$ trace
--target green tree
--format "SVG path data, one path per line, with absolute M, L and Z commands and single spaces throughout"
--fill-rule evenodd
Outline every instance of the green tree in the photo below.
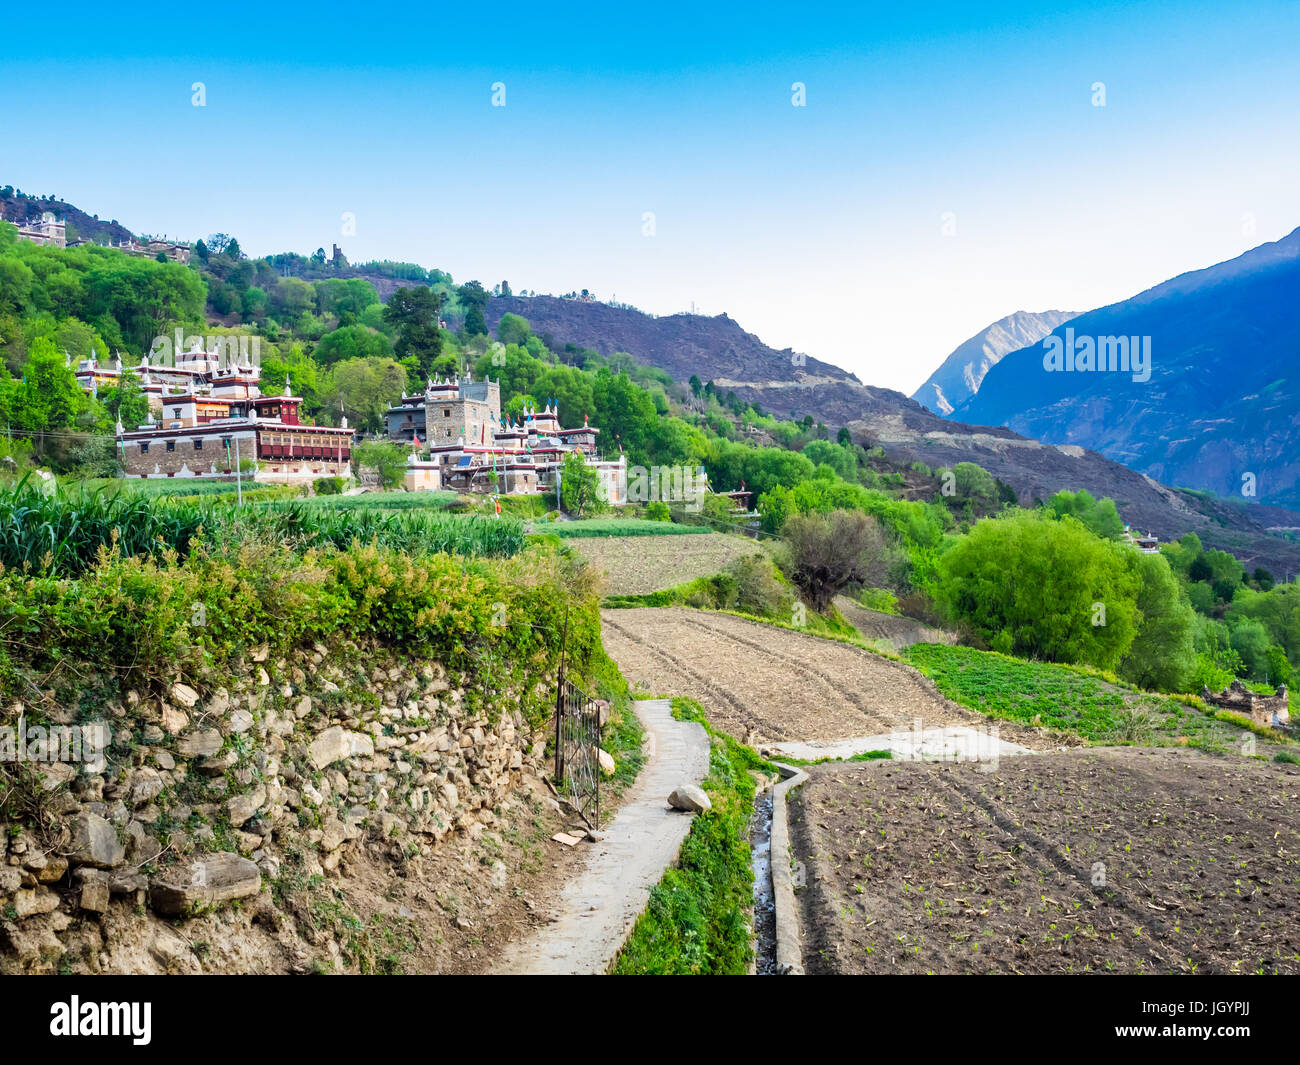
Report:
M 980 521 L 939 560 L 940 600 L 953 621 L 964 622 L 993 649 L 1011 654 L 1115 669 L 1132 644 L 1138 622 L 1137 599 L 1141 581 L 1130 563 L 1129 546 L 1101 540 L 1074 518 L 1047 520 L 1037 514 L 1022 512 Z
M 404 481 L 408 458 L 410 453 L 408 449 L 400 445 L 378 441 L 364 441 L 353 449 L 353 460 L 356 467 L 374 470 L 378 475 L 382 486 L 388 488 L 401 487 Z
M 397 289 L 390 297 L 384 311 L 384 318 L 398 331 L 394 347 L 399 357 L 414 357 L 421 379 L 432 374 L 434 364 L 442 351 L 443 339 L 438 323 L 443 303 L 443 295 L 426 286 L 418 285 Z
M 490 295 L 479 281 L 471 281 L 457 288 L 457 299 L 465 312 L 464 332 L 469 336 L 486 335 L 488 331 L 484 314 Z
M 323 406 L 331 412 L 343 411 L 354 426 L 369 434 L 385 431 L 385 414 L 390 404 L 399 402 L 406 384 L 406 373 L 403 367 L 393 359 L 375 358 L 355 358 L 342 361 L 331 368 L 322 389 Z
M 1120 665 L 1120 674 L 1142 688 L 1176 692 L 1190 691 L 1197 662 L 1194 638 L 1196 618 L 1185 591 L 1163 556 L 1132 552 L 1131 564 L 1141 581 L 1137 604 L 1140 619 L 1135 639 Z
M 1113 500 L 1109 498 L 1097 500 L 1086 489 L 1076 492 L 1062 491 L 1055 494 L 1048 502 L 1047 509 L 1057 517 L 1073 516 L 1097 535 L 1106 539 L 1118 540 L 1125 529 Z
M 348 325 L 324 335 L 316 346 L 313 357 L 319 366 L 326 367 L 347 359 L 366 358 L 392 358 L 394 354 L 393 347 L 387 336 L 361 325 Z
M 589 513 L 599 511 L 605 507 L 601 496 L 599 476 L 594 468 L 587 464 L 582 452 L 572 451 L 566 454 L 561 470 L 561 506 L 563 510 L 580 518 Z
M 500 342 L 507 345 L 514 344 L 523 346 L 531 334 L 529 322 L 521 316 L 508 312 L 502 316 L 497 328 L 497 337 Z

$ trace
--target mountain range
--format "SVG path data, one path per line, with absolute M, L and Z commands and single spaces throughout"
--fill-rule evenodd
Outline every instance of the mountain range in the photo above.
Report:
M 1018 311 L 995 322 L 959 346 L 911 397 L 918 402 L 943 415 L 948 415 L 978 391 L 988 371 L 1008 353 L 1027 347 L 1039 341 L 1056 327 L 1076 316 L 1078 312 L 1050 310 L 1042 312 Z
M 1231 552 L 1250 567 L 1263 566 L 1279 576 L 1300 571 L 1300 543 L 1278 536 L 1300 531 L 1300 514 L 1278 507 L 1226 502 L 1199 492 L 1175 489 L 1083 445 L 1043 443 L 1007 428 L 969 424 L 935 414 L 900 392 L 863 384 L 852 373 L 791 351 L 772 349 L 725 315 L 710 317 L 689 314 L 655 317 L 636 310 L 574 299 L 516 296 L 491 299 L 484 315 L 492 329 L 506 312 L 522 315 L 553 350 L 570 343 L 609 355 L 621 350 L 685 383 L 692 375 L 780 417 L 799 418 L 809 414 L 833 430 L 848 426 L 856 443 L 882 446 L 891 459 L 939 467 L 973 461 L 1013 487 L 1022 503 L 1044 500 L 1063 488 L 1114 498 L 1125 520 L 1166 540 L 1195 531 L 1207 545 Z M 993 366 L 980 392 L 1006 361 Z
M 1262 245 L 1224 263 L 1180 275 L 1124 301 L 1080 315 L 1053 329 L 1048 340 L 1008 354 L 990 368 L 977 392 L 953 408 L 954 419 L 1004 426 L 1044 441 L 1092 448 L 1158 480 L 1235 497 L 1293 507 L 1300 505 L 1300 232 L 1299 228 L 1279 241 Z M 1111 337 L 1150 347 L 1150 367 L 1139 373 L 1092 369 L 1056 372 L 1045 367 L 1045 347 L 1100 350 Z

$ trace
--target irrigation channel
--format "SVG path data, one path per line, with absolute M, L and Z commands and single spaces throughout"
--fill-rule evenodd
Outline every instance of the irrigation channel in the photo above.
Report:
M 755 975 L 776 975 L 776 929 L 771 857 L 771 835 L 773 812 L 773 791 L 770 785 L 756 797 L 754 811 L 750 823 L 750 833 L 754 879 L 753 894 L 753 922 L 755 961 Z

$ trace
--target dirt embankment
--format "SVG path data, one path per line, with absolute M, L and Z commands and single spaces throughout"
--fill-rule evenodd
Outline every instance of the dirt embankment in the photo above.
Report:
M 1300 884 L 1296 873 L 1300 836 L 1295 824 L 1300 768 L 1165 749 L 1099 748 L 1000 760 L 996 769 L 969 763 L 864 763 L 818 766 L 790 805 L 794 849 L 805 884 L 799 892 L 806 968 L 811 973 L 1255 973 L 1300 973 Z
M 887 614 L 869 609 L 844 596 L 835 598 L 835 605 L 846 620 L 856 628 L 866 640 L 886 643 L 895 653 L 915 643 L 934 643 L 955 644 L 957 639 L 955 634 L 910 618 Z

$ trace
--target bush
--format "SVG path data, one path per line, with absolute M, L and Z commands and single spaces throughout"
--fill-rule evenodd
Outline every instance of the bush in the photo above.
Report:
M 671 521 L 671 514 L 670 509 L 667 503 L 662 501 L 655 501 L 648 504 L 646 508 L 646 516 L 647 520 L 663 522 L 667 522 Z
M 340 495 L 345 489 L 347 482 L 343 477 L 337 476 L 316 478 L 313 482 L 313 489 L 316 495 L 328 496 L 333 495 Z
M 728 574 L 734 579 L 734 608 L 738 611 L 760 617 L 774 617 L 789 618 L 794 598 L 789 587 L 769 557 L 758 553 L 734 560 L 728 568 Z
M 409 450 L 400 445 L 377 441 L 365 441 L 352 448 L 353 460 L 358 469 L 362 468 L 371 469 L 379 475 L 380 483 L 387 488 L 397 488 L 403 486 Z

